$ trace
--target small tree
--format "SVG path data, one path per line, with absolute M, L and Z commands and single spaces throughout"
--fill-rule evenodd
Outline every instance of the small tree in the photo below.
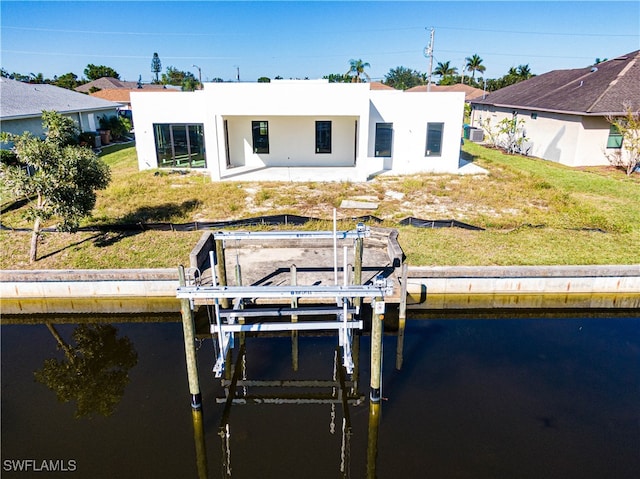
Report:
M 88 64 L 84 71 L 84 74 L 88 80 L 92 81 L 100 78 L 107 77 L 118 79 L 120 79 L 120 75 L 112 68 L 107 66 L 101 65 Z
M 420 72 L 406 67 L 399 66 L 394 69 L 390 69 L 388 73 L 385 76 L 383 83 L 396 89 L 406 90 L 415 86 L 426 84 L 426 75 Z
M 520 120 L 517 115 L 514 114 L 511 118 L 503 118 L 498 124 L 498 133 L 503 136 L 500 145 L 508 154 L 524 153 L 528 153 L 523 151 L 523 145 L 529 139 L 525 137 L 524 126 L 524 120 Z
M 158 53 L 154 53 L 153 56 L 151 64 L 151 72 L 155 74 L 155 84 L 159 83 L 159 74 L 162 70 L 162 65 Z
M 481 128 L 484 132 L 487 139 L 487 143 L 492 146 L 504 149 L 507 153 L 512 154 L 519 153 L 527 155 L 528 151 L 523 151 L 523 146 L 529 139 L 525 136 L 524 127 L 524 120 L 520 120 L 517 115 L 513 115 L 512 118 L 504 118 L 495 125 L 492 125 L 490 117 L 479 122 Z
M 482 119 L 478 122 L 485 135 L 487 139 L 486 142 L 490 145 L 494 147 L 498 147 L 498 139 L 499 133 L 497 128 L 492 125 L 491 118 L 488 117 L 483 120 Z
M 71 90 L 75 89 L 75 88 L 83 83 L 78 80 L 78 76 L 71 72 L 59 76 L 55 76 L 51 83 L 59 87 Z
M 105 189 L 110 179 L 109 167 L 89 148 L 76 145 L 76 128 L 72 119 L 52 111 L 44 111 L 42 115 L 46 137 L 41 139 L 27 132 L 19 136 L 2 133 L 2 142 L 12 141 L 14 150 L 20 164 L 16 166 L 2 165 L 0 174 L 7 187 L 17 194 L 32 199 L 27 209 L 26 218 L 33 222 L 33 228 L 30 251 L 30 262 L 37 260 L 37 246 L 43 222 L 53 217 L 61 218 L 57 226 L 58 230 L 72 232 L 77 230 L 80 220 L 91 212 L 96 202 L 96 190 Z
M 199 86 L 199 82 L 191 72 L 182 71 L 172 66 L 168 66 L 165 73 L 162 74 L 161 83 L 167 85 L 181 86 L 183 91 L 194 91 Z
M 348 74 L 336 73 L 331 73 L 333 74 L 325 75 L 324 74 L 323 79 L 327 79 L 329 83 L 349 83 L 351 82 L 351 78 Z
M 612 153 L 605 153 L 608 160 L 613 166 L 624 170 L 629 176 L 640 167 L 640 110 L 635 110 L 629 105 L 625 105 L 626 116 L 618 117 L 608 116 L 607 120 L 617 131 L 621 137 L 620 148 Z

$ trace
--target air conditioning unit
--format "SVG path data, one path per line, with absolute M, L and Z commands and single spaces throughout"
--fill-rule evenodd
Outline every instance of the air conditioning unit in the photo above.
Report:
M 484 133 L 481 129 L 475 128 L 471 128 L 469 134 L 469 139 L 474 142 L 482 142 L 484 138 Z

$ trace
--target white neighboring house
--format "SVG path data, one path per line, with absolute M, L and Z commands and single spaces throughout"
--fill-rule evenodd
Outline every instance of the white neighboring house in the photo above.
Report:
M 517 116 L 519 120 L 524 120 L 524 132 L 529 141 L 527 146 L 530 155 L 574 167 L 608 165 L 607 156 L 621 151 L 622 137 L 607 121 L 606 116 L 624 116 L 626 105 L 637 111 L 640 107 L 640 50 L 622 56 L 588 67 L 577 69 L 552 71 L 490 93 L 485 99 L 475 99 L 471 101 L 472 106 L 471 125 L 480 128 L 480 123 L 490 119 L 493 128 L 503 119 Z
M 36 136 L 44 135 L 42 124 L 42 110 L 55 111 L 61 114 L 71 117 L 81 131 L 97 131 L 99 124 L 99 118 L 103 116 L 108 117 L 116 115 L 119 104 L 93 97 L 70 90 L 47 84 L 30 84 L 0 77 L 0 125 L 1 131 L 19 135 L 27 131 Z
M 208 172 L 213 180 L 284 179 L 294 181 L 364 181 L 379 173 L 408 174 L 423 172 L 457 173 L 459 165 L 464 93 L 406 93 L 396 90 L 379 90 L 366 83 L 329 83 L 324 80 L 282 80 L 269 83 L 206 83 L 203 90 L 166 95 L 161 93 L 131 93 L 139 168 L 200 168 Z

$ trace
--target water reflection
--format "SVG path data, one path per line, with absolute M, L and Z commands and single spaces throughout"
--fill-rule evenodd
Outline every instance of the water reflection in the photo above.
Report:
M 394 371 L 395 335 L 384 336 L 383 411 L 368 407 L 368 400 L 344 408 L 339 390 L 351 390 L 348 376 L 333 395 L 335 338 L 300 338 L 299 371 L 292 371 L 291 338 L 247 338 L 246 373 L 240 365 L 236 386 L 237 395 L 228 417 L 229 445 L 218 434 L 228 397 L 227 388 L 211 372 L 215 356 L 210 335 L 197 353 L 204 408 L 194 421 L 187 399 L 188 387 L 180 317 L 168 322 L 115 324 L 109 333 L 96 325 L 58 324 L 58 317 L 49 319 L 74 361 L 45 323 L 2 324 L 2 459 L 74 459 L 78 465 L 77 477 L 221 478 L 227 464 L 234 479 L 288 477 L 421 478 L 425 477 L 494 478 L 635 479 L 640 468 L 640 415 L 638 404 L 640 389 L 640 314 L 619 317 L 516 318 L 483 320 L 434 317 L 407 321 L 403 371 Z M 32 376 L 55 357 L 59 369 L 75 370 L 73 362 L 113 352 L 120 338 L 128 338 L 138 362 L 126 371 L 130 380 L 108 418 L 94 411 L 92 421 L 74 420 L 77 398 L 61 403 Z M 320 404 L 270 403 L 265 399 L 297 393 L 314 394 L 327 390 L 333 402 Z M 370 338 L 361 337 L 359 390 L 369 387 Z M 119 361 L 95 358 L 95 370 L 87 366 L 81 372 L 118 370 Z M 287 388 L 292 380 L 327 381 L 327 387 Z M 22 472 L 2 470 L 2 477 L 34 477 Z M 91 346 L 75 339 L 76 330 L 85 330 Z M 277 381 L 276 386 L 259 387 L 243 381 Z
M 66 342 L 51 322 L 44 323 L 64 353 L 64 359 L 52 358 L 46 359 L 42 368 L 34 372 L 35 379 L 54 392 L 60 402 L 76 401 L 75 418 L 91 417 L 95 415 L 110 416 L 120 401 L 129 382 L 129 370 L 137 364 L 138 358 L 132 343 L 127 336 L 117 338 L 117 328 L 109 324 L 81 324 L 74 329 L 72 336 L 75 345 Z
M 246 342 L 243 340 L 232 368 L 221 381 L 223 395 L 217 397 L 215 401 L 225 405 L 218 428 L 222 451 L 221 472 L 223 478 L 227 479 L 232 477 L 234 461 L 241 463 L 251 458 L 232 455 L 233 450 L 232 439 L 235 435 L 233 425 L 232 411 L 239 406 L 263 405 L 282 406 L 286 409 L 303 405 L 329 405 L 329 413 L 326 418 L 330 435 L 340 435 L 340 450 L 334 450 L 334 454 L 340 458 L 335 462 L 339 469 L 334 473 L 340 478 L 351 478 L 351 440 L 353 433 L 350 408 L 363 404 L 365 397 L 359 390 L 359 349 L 360 337 L 356 334 L 353 351 L 354 373 L 348 376 L 340 360 L 341 356 L 340 346 L 334 349 L 333 354 L 331 378 L 321 377 L 295 379 L 288 375 L 283 378 L 258 379 L 250 377 Z M 292 344 L 292 373 L 298 372 L 298 338 Z M 196 439 L 196 450 L 204 449 L 204 442 L 198 444 L 199 435 L 198 431 L 199 425 L 194 415 L 194 428 Z M 266 443 L 279 440 L 279 431 L 274 429 L 272 437 L 261 438 Z M 375 441 L 369 441 L 369 447 L 377 448 L 377 424 L 374 424 Z M 374 461 L 367 469 L 375 471 L 376 450 L 370 457 Z M 268 358 L 254 357 L 256 364 L 268 362 Z M 322 431 L 313 431 L 307 433 L 321 436 Z M 379 413 L 373 417 L 373 423 L 379 422 Z

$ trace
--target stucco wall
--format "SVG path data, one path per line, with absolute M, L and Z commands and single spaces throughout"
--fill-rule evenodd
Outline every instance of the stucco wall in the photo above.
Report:
M 229 140 L 229 153 L 232 166 L 273 167 L 314 166 L 353 166 L 355 159 L 355 131 L 356 117 L 347 117 L 325 116 L 319 117 L 254 116 L 226 117 Z M 319 120 L 332 121 L 332 144 L 331 153 L 315 153 L 315 122 Z M 252 121 L 268 121 L 269 153 L 253 153 Z
M 208 111 L 205 94 L 198 92 L 182 92 L 170 94 L 159 92 L 132 93 L 131 97 L 133 121 L 135 126 L 137 156 L 140 170 L 157 168 L 157 160 L 153 123 L 199 123 L 204 124 L 205 150 L 207 157 L 207 164 L 208 168 L 217 167 L 209 160 L 209 151 L 215 152 L 216 138 L 215 118 Z
M 0 124 L 0 131 L 13 134 L 20 135 L 26 131 L 30 132 L 36 136 L 40 136 L 45 135 L 42 126 L 42 120 L 39 116 L 38 118 L 32 118 L 12 120 L 3 120 Z
M 367 152 L 370 161 L 382 161 L 384 170 L 392 169 L 394 173 L 405 174 L 420 172 L 456 172 L 459 163 L 461 130 L 464 110 L 464 94 L 455 92 L 409 92 L 371 91 L 371 98 L 369 133 L 369 140 Z M 392 158 L 385 159 L 375 158 L 375 131 L 377 122 L 393 122 Z M 428 123 L 444 123 L 441 156 L 425 156 Z
M 609 132 L 609 125 L 603 117 L 591 117 L 548 112 L 537 112 L 529 110 L 517 109 L 519 119 L 524 120 L 524 131 L 530 147 L 529 155 L 570 166 L 584 166 L 607 165 L 608 161 L 604 153 Z M 512 118 L 514 108 L 504 108 L 482 107 L 473 111 L 472 118 L 472 125 L 480 128 L 480 122 L 489 117 L 494 128 L 503 118 Z
M 162 93 L 131 93 L 140 170 L 157 167 L 153 123 L 203 123 L 208 172 L 215 181 L 229 173 L 238 172 L 232 168 L 246 169 L 268 167 L 350 167 L 354 164 L 367 175 L 391 169 L 398 174 L 435 171 L 454 173 L 458 167 L 464 93 L 406 93 L 397 91 L 371 91 L 368 84 L 335 84 L 302 81 L 246 84 L 206 84 L 203 91 L 166 95 Z M 394 122 L 394 151 L 391 159 L 374 158 L 375 121 Z M 428 122 L 445 123 L 441 156 L 425 157 L 426 134 Z M 269 154 L 253 154 L 251 121 L 265 120 L 269 122 Z M 315 123 L 318 119 L 332 121 L 332 152 L 321 154 L 315 152 Z M 229 157 L 231 169 L 227 169 L 227 153 L 225 133 L 225 120 L 229 144 Z
M 10 133 L 20 135 L 26 131 L 30 132 L 35 136 L 44 136 L 45 133 L 42 126 L 42 117 L 27 118 L 11 120 L 2 120 L 0 127 L 1 131 Z M 117 110 L 115 108 L 112 110 L 94 111 L 77 113 L 69 113 L 63 114 L 73 119 L 77 127 L 82 131 L 96 131 L 98 128 L 98 118 L 103 115 L 110 116 L 117 114 Z

